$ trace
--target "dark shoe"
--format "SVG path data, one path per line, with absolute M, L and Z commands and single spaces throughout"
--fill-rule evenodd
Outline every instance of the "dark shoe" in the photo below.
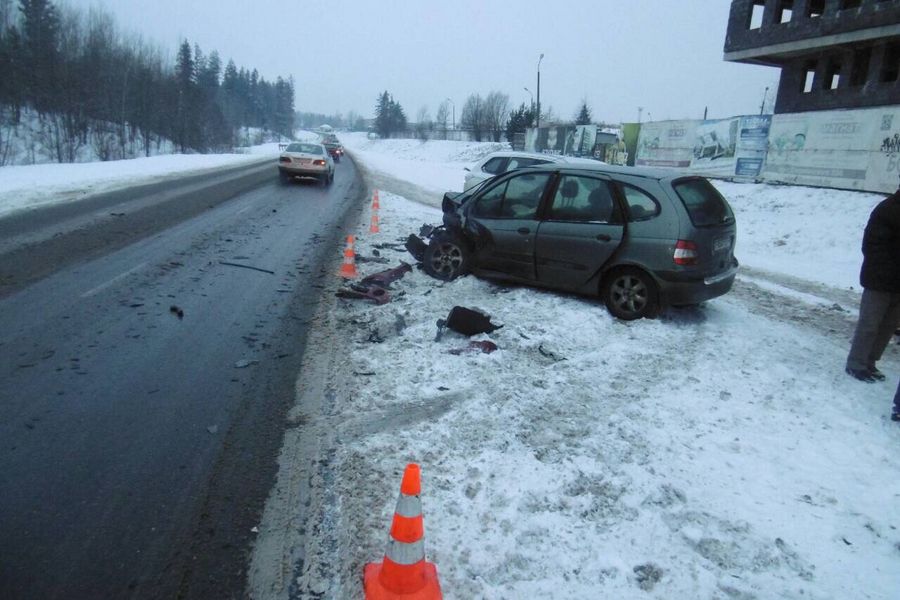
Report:
M 849 367 L 845 368 L 845 372 L 858 380 L 869 383 L 873 383 L 877 380 L 872 374 L 872 373 L 865 369 L 853 369 Z
M 883 381 L 887 378 L 881 371 L 874 367 L 873 367 L 868 370 L 870 375 L 877 381 Z

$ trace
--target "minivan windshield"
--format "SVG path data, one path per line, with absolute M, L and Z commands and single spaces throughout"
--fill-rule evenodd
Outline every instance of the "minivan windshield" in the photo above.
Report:
M 701 178 L 690 178 L 673 182 L 673 187 L 685 206 L 694 225 L 698 227 L 713 226 L 733 222 L 734 217 L 730 207 L 725 200 L 708 180 Z

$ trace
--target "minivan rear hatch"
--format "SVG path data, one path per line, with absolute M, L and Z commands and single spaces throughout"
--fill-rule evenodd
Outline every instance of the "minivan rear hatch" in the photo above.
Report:
M 736 227 L 735 218 L 731 208 L 725 199 L 709 181 L 702 177 L 687 177 L 674 180 L 671 185 L 686 209 L 693 227 L 693 231 L 682 232 L 680 236 L 696 245 L 697 266 L 706 272 L 716 272 L 730 268 L 733 264 L 733 254 L 736 238 Z

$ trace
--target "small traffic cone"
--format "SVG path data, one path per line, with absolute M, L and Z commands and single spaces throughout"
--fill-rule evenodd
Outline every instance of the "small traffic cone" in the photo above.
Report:
M 376 210 L 380 209 L 379 194 L 377 188 L 374 192 L 373 196 L 372 209 Z
M 364 587 L 366 600 L 442 600 L 442 595 L 435 565 L 425 561 L 423 519 L 420 496 L 421 492 L 419 464 L 409 463 L 405 470 L 390 533 L 390 537 L 382 563 L 367 563 L 364 569 Z
M 376 210 L 372 212 L 371 218 L 371 222 L 369 232 L 372 233 L 379 233 L 379 218 Z
M 350 279 L 358 276 L 355 264 L 355 252 L 353 248 L 354 242 L 354 235 L 347 235 L 347 244 L 345 249 L 343 262 L 339 274 L 342 277 Z

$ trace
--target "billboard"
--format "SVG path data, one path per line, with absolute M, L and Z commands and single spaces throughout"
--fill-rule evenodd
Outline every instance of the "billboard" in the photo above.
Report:
M 769 149 L 764 175 L 767 180 L 848 189 L 891 192 L 897 189 L 900 154 L 900 107 L 885 107 L 872 109 L 826 111 L 775 115 L 769 139 Z
M 700 121 L 682 120 L 684 121 L 666 121 L 645 123 L 641 124 L 636 153 L 635 166 L 669 167 L 686 168 L 690 166 L 693 155 L 694 139 L 695 131 Z
M 768 139 L 771 123 L 771 115 L 733 117 L 729 119 L 704 121 L 696 128 L 694 151 L 690 169 L 700 174 L 727 177 L 733 176 L 755 178 L 759 176 L 765 161 Z
M 765 161 L 767 142 L 771 121 L 771 115 L 735 117 L 717 120 L 675 121 L 641 123 L 635 166 L 671 167 L 680 168 L 704 175 L 726 177 L 758 177 Z

